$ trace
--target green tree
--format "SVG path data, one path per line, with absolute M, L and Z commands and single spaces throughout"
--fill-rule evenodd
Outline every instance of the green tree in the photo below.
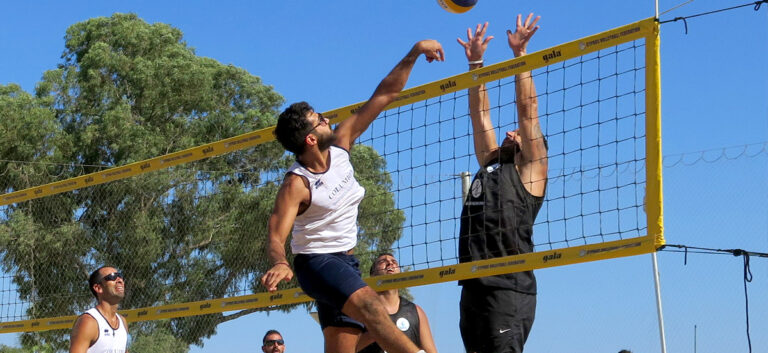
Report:
M 98 265 L 107 264 L 121 269 L 127 276 L 127 295 L 122 308 L 144 307 L 264 291 L 258 280 L 267 267 L 264 251 L 267 221 L 283 171 L 292 161 L 277 143 L 268 143 L 246 150 L 132 178 L 0 208 L 0 255 L 4 272 L 12 274 L 20 299 L 28 304 L 27 315 L 34 318 L 80 313 L 94 303 L 85 279 Z M 282 97 L 258 78 L 239 68 L 199 56 L 183 41 L 181 31 L 163 23 L 149 24 L 132 14 L 116 14 L 108 18 L 94 18 L 71 26 L 66 32 L 63 59 L 57 69 L 45 72 L 34 97 L 14 85 L 0 87 L 0 187 L 8 192 L 126 164 L 271 126 L 275 123 Z M 376 249 L 388 249 L 399 236 L 404 213 L 395 209 L 389 176 L 384 159 L 371 148 L 359 146 L 352 150 L 352 160 L 368 193 L 361 206 L 360 253 Z M 255 311 L 251 310 L 228 315 L 216 314 L 132 324 L 131 332 L 137 345 L 144 348 L 159 343 L 186 347 L 214 334 L 218 324 Z M 46 344 L 58 350 L 66 349 L 68 336 L 65 330 L 22 334 L 23 348 Z
M 136 339 L 134 339 L 130 346 L 130 352 L 137 353 L 187 353 L 189 350 L 188 346 L 178 344 L 179 343 L 172 333 L 165 329 L 160 329 L 147 335 L 140 336 Z

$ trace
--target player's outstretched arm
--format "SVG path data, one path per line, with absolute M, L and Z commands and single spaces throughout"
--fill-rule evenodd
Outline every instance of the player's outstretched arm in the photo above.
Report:
M 384 108 L 392 102 L 404 87 L 415 63 L 417 58 L 423 53 L 428 62 L 436 61 L 444 61 L 444 53 L 440 43 L 434 40 L 423 40 L 416 43 L 408 53 L 379 84 L 370 98 L 357 112 L 338 125 L 336 129 L 337 142 L 339 146 L 348 150 L 356 139 L 363 133 Z
M 485 84 L 480 85 L 469 89 L 469 109 L 473 132 L 473 138 L 476 157 L 481 166 L 485 165 L 496 155 L 498 148 L 495 131 L 491 121 L 490 112 L 490 107 Z M 457 41 L 465 50 L 465 54 L 469 63 L 470 70 L 479 68 L 483 66 L 483 56 L 489 42 L 494 36 L 485 36 L 488 25 L 487 21 L 485 24 L 478 24 L 473 32 L 469 27 L 467 30 L 467 42 L 457 37 Z
M 522 159 L 520 175 L 523 182 L 531 193 L 535 195 L 543 195 L 547 173 L 547 151 L 539 120 L 537 95 L 535 85 L 530 71 L 516 75 L 516 97 L 519 120 L 519 128 L 517 132 L 520 138 Z M 529 14 L 523 24 L 520 14 L 517 18 L 515 32 L 507 30 L 508 43 L 516 57 L 527 55 L 527 46 L 531 38 L 540 27 L 536 25 L 540 17 L 538 16 L 532 20 L 533 14 Z

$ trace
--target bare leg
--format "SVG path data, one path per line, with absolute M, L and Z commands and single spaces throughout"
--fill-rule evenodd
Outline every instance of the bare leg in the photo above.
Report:
M 399 330 L 391 320 L 376 292 L 366 286 L 354 292 L 347 300 L 342 309 L 342 312 L 356 320 L 363 323 L 379 345 L 386 351 L 392 353 L 415 353 L 420 350 L 409 338 Z
M 325 346 L 325 353 L 355 353 L 356 344 L 362 332 L 358 328 L 342 327 L 326 327 L 323 331 Z

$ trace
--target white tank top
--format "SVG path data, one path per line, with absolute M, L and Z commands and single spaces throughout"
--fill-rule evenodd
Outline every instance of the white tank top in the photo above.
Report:
M 355 179 L 353 169 L 349 159 L 349 152 L 336 146 L 330 146 L 330 165 L 327 171 L 323 173 L 314 173 L 308 170 L 297 161 L 289 168 L 288 172 L 305 177 L 309 181 L 310 195 L 310 205 L 302 214 L 297 216 L 293 228 L 291 244 L 293 254 L 330 253 L 346 251 L 354 248 L 357 242 L 357 224 L 358 206 L 366 192 Z
M 126 351 L 127 337 L 128 335 L 122 319 L 118 314 L 118 328 L 112 328 L 106 319 L 95 307 L 85 312 L 97 320 L 99 332 L 97 341 L 92 346 L 88 348 L 87 353 L 123 353 Z

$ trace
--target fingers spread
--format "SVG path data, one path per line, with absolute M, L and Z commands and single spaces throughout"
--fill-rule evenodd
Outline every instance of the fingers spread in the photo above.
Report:
M 530 29 L 534 27 L 541 17 L 539 16 L 537 16 L 534 20 L 528 27 Z M 530 17 L 530 16 L 533 14 L 529 15 L 529 19 Z
M 529 14 L 526 18 L 525 23 L 525 27 L 528 27 L 531 19 L 533 15 L 533 13 L 529 13 Z
M 483 36 L 485 35 L 487 30 L 488 24 L 488 22 L 485 22 L 481 30 L 481 31 L 480 35 Z
M 539 28 L 539 26 L 535 26 L 537 27 L 534 27 L 531 31 L 528 36 L 530 38 Z

